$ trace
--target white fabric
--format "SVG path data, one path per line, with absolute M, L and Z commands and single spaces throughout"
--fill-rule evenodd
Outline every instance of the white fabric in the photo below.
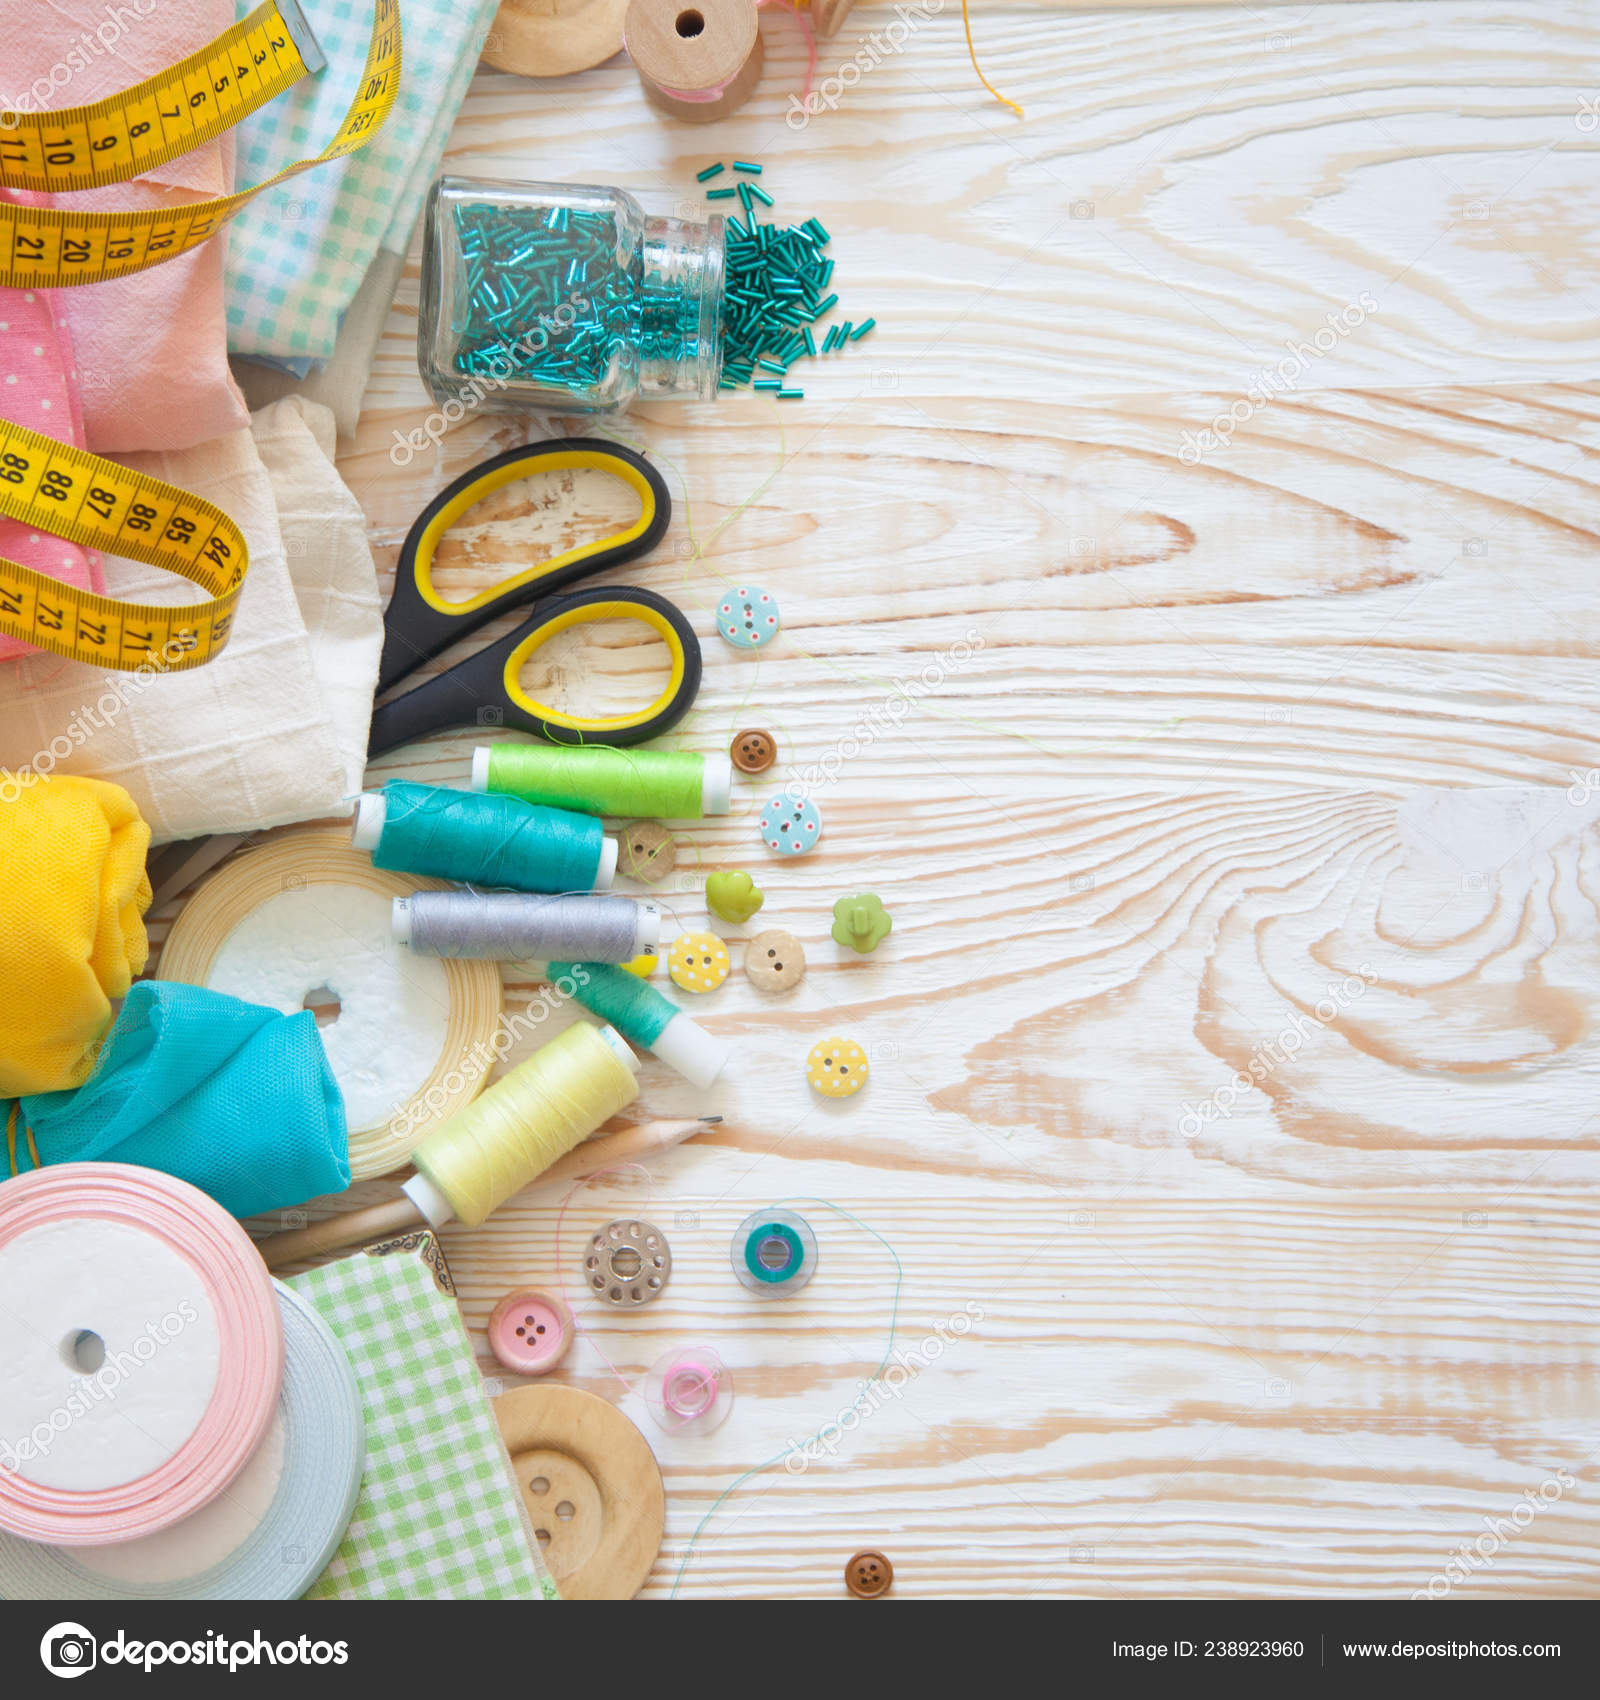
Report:
M 207 496 L 231 515 L 248 539 L 252 559 L 230 644 L 217 660 L 192 672 L 148 679 L 112 673 L 38 653 L 0 668 L 0 767 L 75 773 L 115 782 L 129 790 L 159 842 L 211 833 L 250 831 L 340 813 L 360 791 L 382 635 L 381 603 L 361 509 L 332 466 L 333 420 L 328 411 L 292 398 L 255 415 L 252 427 L 189 450 L 121 457 L 123 463 Z M 158 570 L 107 558 L 108 593 L 181 603 L 190 588 Z

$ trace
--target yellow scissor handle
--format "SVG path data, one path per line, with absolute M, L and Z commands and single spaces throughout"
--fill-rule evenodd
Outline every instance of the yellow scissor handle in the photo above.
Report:
M 385 619 L 386 633 L 379 688 L 387 689 L 423 663 L 500 612 L 647 553 L 659 542 L 671 520 L 671 496 L 659 472 L 648 460 L 621 446 L 598 439 L 551 439 L 513 449 L 470 470 L 440 493 L 417 518 L 406 539 L 397 564 L 395 588 Z M 508 485 L 536 473 L 596 469 L 617 479 L 638 495 L 639 517 L 620 532 L 573 547 L 463 601 L 446 601 L 433 582 L 433 561 L 440 540 L 475 504 Z
M 508 700 L 540 725 L 595 735 L 597 742 L 616 741 L 607 735 L 630 729 L 641 737 L 657 736 L 657 730 L 637 731 L 663 720 L 662 731 L 679 717 L 688 704 L 684 699 L 692 646 L 694 659 L 693 672 L 697 689 L 700 663 L 697 639 L 685 633 L 682 613 L 673 605 L 635 588 L 623 595 L 592 600 L 575 598 L 521 639 L 506 659 L 502 681 Z M 615 618 L 635 619 L 654 630 L 666 644 L 670 659 L 670 676 L 660 696 L 648 707 L 610 716 L 574 716 L 540 703 L 525 692 L 520 683 L 520 669 L 542 645 L 560 633 L 576 625 Z

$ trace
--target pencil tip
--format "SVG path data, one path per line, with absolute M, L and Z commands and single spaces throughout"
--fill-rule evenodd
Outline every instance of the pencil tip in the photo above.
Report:
M 700 1121 L 705 1124 L 719 1124 L 723 1121 L 723 1117 L 719 1115 L 706 1115 L 699 1118 Z

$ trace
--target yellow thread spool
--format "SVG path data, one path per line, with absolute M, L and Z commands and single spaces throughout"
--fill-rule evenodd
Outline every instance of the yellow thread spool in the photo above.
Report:
M 617 1032 L 580 1023 L 564 1032 L 490 1088 L 477 1102 L 454 1117 L 412 1153 L 417 1175 L 405 1184 L 406 1193 L 436 1228 L 454 1217 L 467 1226 L 478 1226 L 498 1207 L 638 1096 L 637 1060 Z

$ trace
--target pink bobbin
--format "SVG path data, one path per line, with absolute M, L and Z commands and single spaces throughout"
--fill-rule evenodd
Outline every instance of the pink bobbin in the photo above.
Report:
M 679 1347 L 660 1358 L 653 1367 L 645 1389 L 645 1401 L 657 1425 L 666 1433 L 707 1434 L 720 1427 L 732 1411 L 734 1392 L 732 1375 L 718 1353 L 708 1346 Z
M 548 1373 L 564 1359 L 572 1341 L 572 1318 L 563 1302 L 537 1289 L 525 1288 L 513 1291 L 500 1301 L 490 1318 L 487 1333 L 490 1349 L 503 1368 L 522 1376 L 538 1376 Z

